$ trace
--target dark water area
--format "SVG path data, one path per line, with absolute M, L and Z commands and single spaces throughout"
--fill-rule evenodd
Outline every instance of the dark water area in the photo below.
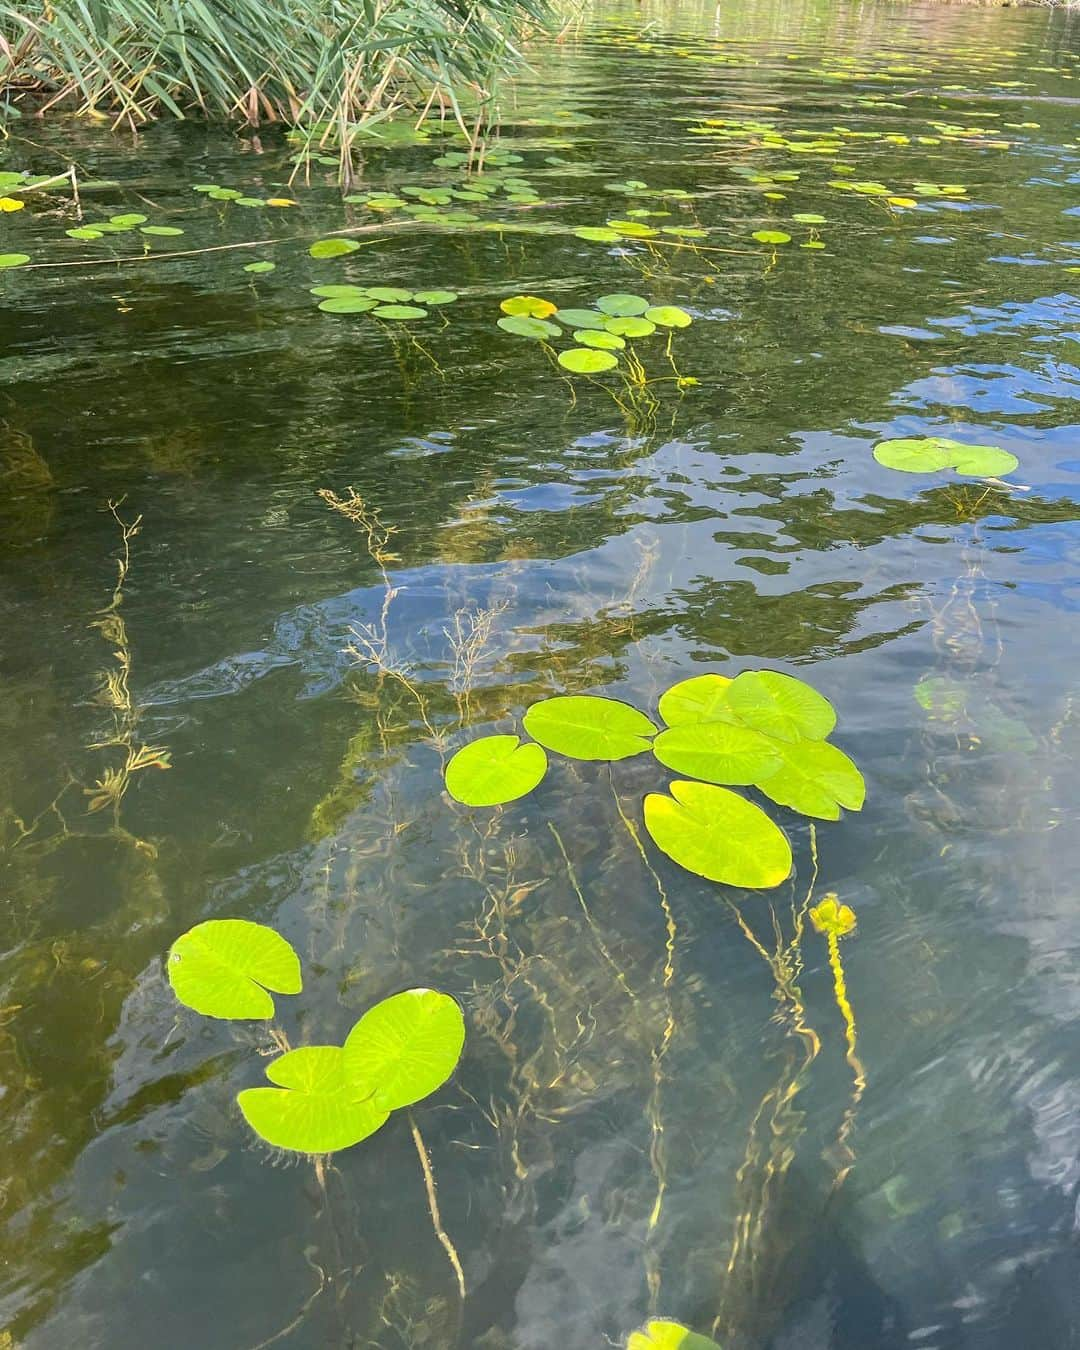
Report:
M 68 238 L 81 219 L 64 188 L 0 217 L 0 249 L 32 260 L 0 272 L 0 1329 L 0 1347 L 181 1350 L 619 1347 L 651 1315 L 674 1317 L 732 1350 L 1062 1350 L 1080 1344 L 1080 707 L 1080 205 L 1080 18 L 1061 12 L 863 4 L 644 5 L 594 5 L 505 97 L 502 145 L 525 188 L 452 205 L 477 219 L 439 222 L 342 200 L 330 164 L 293 184 L 286 139 L 162 123 L 140 134 L 24 119 L 0 148 L 0 170 L 80 171 L 84 223 L 131 212 L 184 235 Z M 609 766 L 558 759 L 536 793 L 496 811 L 465 811 L 441 787 L 444 758 L 475 735 L 519 730 L 523 709 L 551 693 L 608 693 L 650 711 L 675 680 L 767 666 L 808 680 L 838 708 L 837 741 L 865 773 L 867 805 L 833 823 L 779 811 L 796 857 L 792 880 L 770 893 L 725 889 L 683 871 L 632 833 L 642 797 L 670 777 L 648 754 Z M 219 916 L 256 919 L 285 933 L 305 963 L 304 997 L 277 1001 L 290 1044 L 337 1042 L 372 1002 L 415 984 L 446 990 L 463 1003 L 469 1033 L 456 1080 L 415 1110 L 469 1293 L 463 1303 L 430 1216 L 414 1142 L 403 1118 L 319 1168 L 259 1144 L 236 1109 L 236 1092 L 261 1082 L 272 1044 L 263 1025 L 210 1021 L 176 1005 L 162 957 L 189 925 Z M 635 346 L 654 385 L 564 378 L 540 345 L 497 328 L 500 300 L 522 292 L 575 308 L 621 290 L 687 309 L 693 324 L 665 340 Z M 871 453 L 880 439 L 932 433 L 1005 448 L 1020 460 L 1006 484 L 888 470 Z M 356 192 L 464 186 L 460 169 L 431 161 L 459 144 L 450 128 L 427 141 L 372 144 Z M 319 311 L 311 286 L 346 283 L 455 291 L 460 298 L 412 325 Z M 859 926 L 841 945 L 855 1064 L 824 939 L 800 918 L 810 888 L 852 906 Z M 353 489 L 393 532 L 383 575 L 360 528 L 318 494 Z M 706 232 L 598 242 L 573 233 L 614 219 Z M 355 225 L 359 251 L 319 261 L 308 245 Z M 192 190 L 212 183 L 297 205 L 245 207 Z M 122 525 L 140 521 L 115 606 Z M 110 779 L 140 745 L 158 761 Z

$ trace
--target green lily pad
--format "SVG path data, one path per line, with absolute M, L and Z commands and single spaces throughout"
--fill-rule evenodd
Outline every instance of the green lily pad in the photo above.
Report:
M 1019 461 L 1013 454 L 994 446 L 965 444 L 945 437 L 925 437 L 921 438 L 901 438 L 880 442 L 873 450 L 874 458 L 885 467 L 911 473 L 928 473 L 950 468 L 962 476 L 985 477 L 997 477 L 1011 472 L 1018 467 Z
M 312 258 L 323 260 L 344 256 L 358 250 L 360 246 L 357 241 L 341 238 L 330 238 L 317 241 L 311 245 L 308 251 Z
M 652 335 L 656 330 L 655 325 L 645 317 L 615 317 L 607 320 L 605 324 L 606 330 L 619 336 L 630 338 L 638 338 Z
M 446 768 L 445 781 L 448 793 L 458 801 L 473 807 L 488 807 L 516 800 L 532 791 L 544 778 L 548 765 L 546 753 L 540 745 L 521 742 L 517 735 L 493 735 L 478 739 L 465 746 L 453 756 Z
M 104 237 L 104 232 L 98 229 L 88 226 L 83 226 L 79 227 L 75 227 L 65 230 L 65 234 L 71 238 L 83 240 L 87 240 L 98 239 Z
M 378 302 L 386 304 L 398 304 L 407 302 L 414 299 L 413 292 L 397 287 L 371 287 L 363 289 L 367 295 Z
M 707 238 L 708 232 L 704 229 L 695 227 L 679 226 L 662 226 L 661 230 L 663 234 L 675 237 L 690 238 Z
M 865 799 L 865 783 L 862 775 L 850 758 L 835 746 L 824 740 L 802 740 L 795 742 L 774 741 L 781 763 L 780 768 L 762 777 L 756 784 L 763 793 L 779 805 L 786 806 L 808 816 L 829 820 L 839 820 L 842 807 L 856 811 L 861 809 Z
M 785 232 L 777 230 L 760 230 L 753 232 L 752 237 L 760 243 L 778 245 L 785 244 L 791 242 L 791 236 Z
M 727 691 L 727 704 L 743 723 L 780 740 L 792 742 L 802 739 L 822 740 L 830 734 L 836 723 L 836 714 L 831 704 L 815 689 L 794 677 L 768 670 L 745 672 L 736 677 Z
M 557 696 L 532 705 L 525 713 L 523 720 L 526 731 L 538 742 L 549 749 L 574 758 L 586 760 L 621 760 L 647 751 L 657 729 L 646 716 L 626 703 L 600 696 Z
M 335 298 L 358 297 L 370 298 L 367 290 L 354 284 L 328 284 L 310 288 L 310 294 L 324 298 Z
M 412 298 L 421 304 L 438 306 L 455 302 L 459 297 L 457 293 L 446 290 L 428 290 L 414 293 Z
M 177 939 L 170 950 L 167 966 L 168 979 L 179 1002 L 204 1015 L 227 1019 L 268 1018 L 274 1016 L 274 1003 L 269 991 L 292 994 L 301 992 L 302 983 L 299 960 L 291 945 L 271 928 L 247 920 L 227 919 L 201 922 Z
M 183 229 L 176 227 L 147 225 L 140 228 L 139 232 L 145 235 L 159 237 L 174 237 L 184 235 Z
M 110 223 L 125 229 L 133 228 L 145 224 L 148 219 L 145 215 L 137 213 L 128 213 L 124 214 L 118 214 L 110 217 Z
M 573 233 L 577 237 L 588 242 L 613 243 L 620 242 L 623 236 L 618 230 L 608 227 L 594 227 L 583 226 L 574 229 Z
M 627 1342 L 627 1350 L 721 1350 L 717 1342 L 708 1337 L 693 1332 L 680 1323 L 664 1319 L 649 1320 L 644 1328 L 631 1334 Z
M 705 723 L 690 723 L 670 728 L 660 733 L 653 742 L 653 752 L 660 762 L 677 773 L 718 784 L 747 785 L 758 783 L 780 769 L 784 762 L 777 748 L 779 743 L 753 728 L 729 722 L 713 721 Z
M 654 238 L 659 236 L 659 230 L 632 220 L 612 220 L 608 222 L 609 228 L 617 232 L 619 236 L 630 238 Z
M 557 307 L 553 302 L 539 297 L 524 295 L 519 295 L 502 300 L 499 307 L 506 315 L 520 317 L 529 317 L 537 319 L 545 319 L 556 312 Z
M 335 314 L 357 314 L 376 310 L 377 302 L 369 297 L 361 294 L 331 297 L 322 300 L 318 307 L 323 312 Z
M 649 307 L 649 302 L 641 297 L 636 295 L 625 293 L 613 293 L 599 298 L 596 303 L 597 309 L 610 317 L 623 318 L 643 315 Z
M 792 218 L 794 221 L 807 224 L 822 224 L 827 223 L 827 217 L 818 213 L 813 213 L 806 212 L 802 213 L 795 213 Z
M 574 374 L 596 374 L 605 372 L 618 366 L 617 358 L 609 352 L 581 347 L 560 352 L 557 359 L 560 366 Z
M 500 318 L 497 322 L 500 328 L 512 334 L 538 340 L 561 336 L 561 330 L 557 325 L 541 319 L 517 315 Z
M 457 1002 L 446 994 L 427 989 L 412 989 L 383 1000 L 363 1015 L 350 1031 L 343 1048 L 346 1078 L 355 1086 L 366 1085 L 374 1105 L 381 1110 L 397 1110 L 424 1099 L 449 1079 L 459 1061 L 465 1038 L 464 1018 Z
M 10 253 L 6 254 L 0 254 L 0 269 L 12 268 L 24 265 L 31 261 L 30 256 L 19 253 Z
M 243 271 L 254 274 L 266 274 L 276 269 L 276 263 L 268 260 L 261 260 L 245 265 Z
M 601 350 L 614 351 L 624 349 L 626 344 L 623 338 L 610 332 L 587 329 L 574 331 L 573 336 L 575 341 L 586 347 Z
M 374 1134 L 389 1117 L 389 1110 L 375 1104 L 368 1082 L 357 1084 L 347 1075 L 345 1050 L 338 1046 L 312 1046 L 295 1049 L 272 1061 L 265 1072 L 268 1079 L 278 1086 L 247 1089 L 238 1093 L 237 1102 L 247 1122 L 260 1137 L 275 1147 L 311 1154 L 329 1153 L 349 1147 Z
M 607 316 L 595 310 L 579 309 L 570 308 L 565 310 L 559 309 L 553 317 L 569 328 L 576 329 L 603 330 Z
M 372 311 L 374 316 L 385 320 L 396 321 L 404 321 L 427 318 L 427 310 L 416 306 L 399 304 L 385 304 L 379 306 Z
M 657 847 L 674 861 L 691 872 L 722 884 L 762 890 L 781 884 L 791 872 L 792 856 L 787 837 L 759 807 L 729 789 L 702 783 L 679 780 L 671 784 L 670 796 L 657 793 L 647 794 L 644 804 L 644 825 Z
M 686 311 L 676 306 L 654 306 L 645 311 L 644 318 L 657 326 L 675 328 L 684 328 L 692 324 L 692 318 Z
M 727 691 L 733 682 L 731 678 L 712 673 L 708 673 L 682 681 L 668 689 L 659 699 L 659 713 L 669 727 L 718 720 L 729 722 L 739 720 L 727 704 Z

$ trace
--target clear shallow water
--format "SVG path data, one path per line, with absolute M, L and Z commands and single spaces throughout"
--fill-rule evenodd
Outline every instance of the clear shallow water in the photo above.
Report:
M 505 129 L 545 204 L 477 208 L 481 219 L 557 226 L 525 233 L 396 225 L 346 260 L 310 260 L 310 240 L 373 216 L 318 180 L 278 213 L 205 202 L 190 185 L 218 181 L 264 197 L 285 187 L 288 148 L 190 128 L 152 127 L 137 144 L 88 129 L 36 125 L 6 145 L 4 167 L 51 171 L 73 153 L 88 175 L 119 181 L 89 211 L 140 211 L 186 232 L 154 248 L 210 249 L 259 237 L 279 243 L 112 268 L 100 260 L 140 253 L 135 236 L 76 243 L 62 197 L 3 218 L 3 246 L 54 266 L 5 272 L 0 510 L 3 1136 L 1 1321 L 16 1346 L 585 1347 L 618 1343 L 654 1309 L 714 1335 L 730 1350 L 1071 1347 L 1077 1339 L 1080 1070 L 1077 887 L 1077 333 L 1076 107 L 1080 66 L 1076 21 L 1039 11 L 762 6 L 734 16 L 682 5 L 593 10 L 520 86 Z M 859 917 L 842 953 L 867 1086 L 857 1105 L 823 940 L 810 932 L 793 951 L 791 918 L 812 880 L 808 822 L 787 815 L 798 871 L 775 895 L 723 892 L 650 856 L 650 873 L 620 817 L 664 778 L 653 761 L 557 766 L 534 796 L 482 820 L 454 809 L 440 790 L 440 757 L 408 691 L 343 654 L 354 626 L 379 622 L 386 590 L 357 530 L 316 494 L 354 486 L 394 529 L 387 659 L 409 675 L 451 748 L 485 729 L 513 730 L 528 703 L 552 691 L 610 692 L 648 708 L 676 678 L 768 665 L 808 678 L 837 704 L 840 742 L 867 775 L 865 811 L 819 827 L 817 895 L 834 889 Z M 337 1039 L 375 999 L 418 982 L 453 991 L 466 1006 L 470 1036 L 457 1082 L 417 1112 L 470 1292 L 463 1309 L 431 1226 L 409 1130 L 398 1120 L 318 1177 L 252 1143 L 233 1098 L 261 1078 L 265 1037 L 180 1013 L 162 976 L 162 952 L 192 922 L 229 914 L 274 923 L 303 954 L 308 988 L 281 1017 L 293 1044 Z M 625 288 L 694 313 L 673 351 L 696 386 L 627 417 L 602 388 L 561 383 L 539 349 L 494 328 L 500 298 L 524 290 L 573 306 Z M 870 457 L 877 438 L 935 430 L 1004 446 L 1020 458 L 1015 494 L 887 472 Z M 131 734 L 170 753 L 171 769 L 137 773 L 118 813 L 85 814 L 114 718 L 96 696 L 116 649 L 131 655 Z M 321 315 L 307 287 L 342 280 L 459 289 L 463 298 L 407 341 L 359 317 Z M 691 133 L 708 116 L 868 132 L 830 158 Z M 590 244 L 569 233 L 643 206 L 710 230 L 700 249 Z M 372 151 L 364 180 L 377 188 L 450 181 L 433 144 Z M 905 196 L 916 181 L 962 184 L 964 197 L 901 209 L 831 187 L 837 161 Z M 120 606 L 125 633 L 92 626 L 112 594 L 120 532 L 106 505 L 123 497 L 122 518 L 142 517 Z M 776 932 L 801 981 L 814 1056 L 776 993 Z M 751 241 L 798 212 L 825 214 L 820 252 Z M 454 667 L 454 614 L 490 628 L 468 683 Z M 695 194 L 691 202 L 626 197 L 606 185 L 631 179 Z M 666 981 L 666 923 L 657 878 L 676 926 Z M 797 182 L 748 183 L 765 170 L 800 173 Z M 242 266 L 272 256 L 278 270 L 252 280 Z

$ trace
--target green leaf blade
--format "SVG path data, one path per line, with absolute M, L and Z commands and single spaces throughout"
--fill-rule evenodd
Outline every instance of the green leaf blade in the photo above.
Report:
M 170 950 L 167 965 L 168 978 L 178 1001 L 204 1015 L 226 1019 L 266 1019 L 274 1016 L 274 1004 L 269 991 L 288 994 L 301 993 L 302 983 L 299 960 L 292 946 L 271 928 L 245 920 L 227 919 L 202 922 L 177 939 Z
M 490 807 L 519 799 L 535 789 L 544 778 L 548 767 L 547 755 L 541 745 L 524 743 L 515 735 L 495 735 L 481 738 L 465 746 L 454 755 L 447 766 L 445 780 L 447 791 L 455 800 L 472 807 Z
M 449 1080 L 460 1058 L 466 1036 L 461 1008 L 451 996 L 428 989 L 412 989 L 383 1000 L 368 1011 L 353 1027 L 344 1043 L 344 1072 L 354 1091 L 370 1093 L 373 1104 L 380 1110 L 399 1110 L 426 1098 Z
M 758 806 L 726 788 L 702 783 L 678 780 L 670 785 L 670 796 L 657 793 L 646 795 L 644 806 L 645 827 L 656 846 L 671 859 L 690 872 L 722 884 L 751 889 L 768 889 L 780 884 L 791 874 L 792 852 L 786 836 Z
M 641 754 L 649 749 L 656 729 L 652 722 L 635 708 L 617 700 L 595 696 L 557 696 L 532 705 L 525 714 L 523 720 L 526 731 L 538 742 L 549 750 L 582 760 L 619 760 Z

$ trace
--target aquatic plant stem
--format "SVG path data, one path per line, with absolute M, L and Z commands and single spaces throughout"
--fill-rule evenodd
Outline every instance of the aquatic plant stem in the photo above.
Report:
M 437 1198 L 435 1181 L 429 1155 L 411 1109 L 408 1113 L 411 1132 L 422 1169 L 429 1209 L 436 1237 L 444 1249 L 454 1273 L 462 1302 L 467 1298 L 465 1277 L 458 1253 L 442 1223 Z
M 839 947 L 839 935 L 830 931 L 827 935 L 829 962 L 833 974 L 835 999 L 844 1021 L 847 1048 L 846 1059 L 853 1072 L 853 1093 L 843 1119 L 837 1139 L 837 1145 L 848 1158 L 846 1165 L 839 1170 L 834 1182 L 834 1189 L 839 1188 L 854 1165 L 855 1157 L 848 1140 L 854 1127 L 855 1115 L 867 1083 L 866 1072 L 857 1052 L 857 1031 L 854 1013 L 848 998 L 844 973 Z

